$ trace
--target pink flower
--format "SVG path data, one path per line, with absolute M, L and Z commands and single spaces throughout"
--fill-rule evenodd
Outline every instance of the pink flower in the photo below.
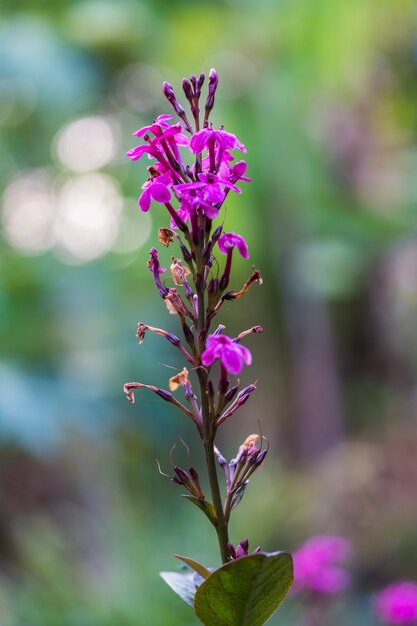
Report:
M 227 132 L 222 129 L 215 130 L 211 128 L 205 128 L 194 134 L 190 140 L 189 148 L 195 154 L 201 153 L 204 149 L 209 148 L 209 144 L 216 145 L 222 150 L 238 149 L 246 153 L 246 147 L 239 141 L 235 135 Z
M 382 623 L 391 625 L 414 626 L 417 624 L 417 583 L 410 581 L 393 583 L 377 594 L 374 601 L 374 609 Z
M 231 232 L 229 233 L 225 233 L 220 237 L 218 241 L 218 245 L 220 250 L 223 254 L 227 254 L 236 246 L 241 256 L 246 259 L 249 258 L 248 247 L 243 237 L 237 234 Z
M 345 589 L 350 581 L 350 574 L 339 564 L 348 557 L 351 551 L 351 543 L 344 538 L 335 536 L 317 536 L 311 538 L 293 554 L 295 579 L 294 586 L 295 591 L 309 590 L 320 594 L 335 594 Z
M 161 175 L 153 176 L 147 181 L 146 181 L 142 187 L 142 193 L 139 198 L 138 203 L 142 211 L 146 212 L 149 211 L 152 199 L 162 204 L 169 202 L 171 198 L 170 192 L 167 186 L 171 183 L 171 176 L 170 172 L 166 172 Z
M 224 368 L 229 372 L 235 375 L 239 374 L 243 368 L 243 364 L 250 365 L 252 360 L 250 351 L 245 347 L 237 343 L 231 338 L 225 335 L 213 335 L 208 336 L 206 344 L 206 348 L 202 355 L 201 360 L 204 366 L 209 366 L 213 364 L 215 360 L 219 359 Z
M 167 136 L 176 135 L 175 141 L 181 145 L 188 145 L 189 141 L 188 137 L 182 133 L 182 127 L 179 123 L 172 125 L 168 124 L 166 120 L 172 119 L 172 115 L 166 114 L 158 116 L 151 125 L 145 126 L 133 133 L 133 136 L 140 137 L 150 132 L 151 132 L 157 137 L 161 137 L 166 138 Z
M 161 132 L 164 128 L 169 128 L 170 124 L 166 121 L 172 119 L 172 115 L 168 114 L 162 114 L 157 117 L 152 124 L 143 127 L 137 131 L 133 133 L 133 137 L 134 136 L 140 137 L 149 132 L 151 132 L 155 135 Z
M 128 151 L 126 154 L 132 161 L 140 159 L 147 152 L 149 157 L 159 159 L 163 154 L 160 152 L 161 142 L 166 140 L 170 144 L 173 149 L 177 144 L 182 145 L 188 145 L 188 138 L 182 132 L 182 127 L 180 123 L 171 126 L 163 121 L 157 121 L 163 118 L 168 118 L 172 116 L 160 115 L 152 125 L 146 126 L 135 132 L 134 136 L 140 136 L 145 135 L 144 139 L 150 143 L 137 146 Z M 151 141 L 147 131 L 153 132 L 155 136 Z

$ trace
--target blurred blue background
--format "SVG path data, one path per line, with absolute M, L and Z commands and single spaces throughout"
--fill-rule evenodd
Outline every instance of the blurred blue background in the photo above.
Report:
M 248 339 L 255 363 L 243 373 L 242 382 L 260 381 L 255 397 L 225 425 L 220 439 L 229 457 L 260 422 L 270 444 L 269 463 L 254 480 L 232 522 L 231 537 L 236 542 L 246 536 L 267 550 L 293 549 L 313 533 L 337 533 L 352 539 L 355 549 L 350 568 L 354 576 L 349 594 L 326 607 L 321 624 L 371 625 L 370 594 L 384 584 L 398 578 L 417 578 L 417 420 L 417 236 L 417 11 L 412 0 L 329 2 L 322 0 L 206 0 L 32 1 L 2 2 L 0 32 L 0 624 L 8 626 L 193 626 L 195 617 L 158 578 L 158 570 L 177 568 L 171 553 L 187 554 L 208 565 L 217 563 L 215 539 L 202 516 L 157 472 L 156 457 L 167 471 L 169 449 L 179 433 L 192 448 L 192 464 L 202 469 L 197 439 L 190 425 L 160 399 L 142 393 L 132 408 L 122 394 L 123 382 L 134 380 L 166 386 L 172 367 L 183 368 L 181 358 L 161 338 L 150 335 L 139 349 L 135 335 L 137 321 L 179 332 L 155 291 L 145 263 L 160 226 L 168 223 L 160 205 L 139 216 L 136 199 L 146 176 L 144 163 L 131 164 L 123 154 L 136 143 L 130 133 L 170 109 L 159 88 L 164 79 L 179 87 L 182 76 L 216 67 L 221 79 L 213 121 L 236 134 L 248 149 L 248 174 L 254 179 L 241 196 L 228 199 L 226 226 L 248 239 L 252 263 L 263 270 L 264 286 L 253 288 L 244 301 L 223 306 L 222 319 L 231 335 L 259 323 L 266 333 Z M 309 614 L 293 597 L 270 624 L 299 625 Z M 239 288 L 249 275 L 251 264 L 237 262 L 233 287 Z M 161 253 L 165 266 L 171 250 Z

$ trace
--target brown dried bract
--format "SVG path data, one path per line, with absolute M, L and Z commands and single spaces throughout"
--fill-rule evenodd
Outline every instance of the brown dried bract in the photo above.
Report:
M 190 270 L 182 265 L 181 259 L 176 258 L 172 257 L 172 263 L 170 269 L 174 282 L 178 286 L 183 286 L 185 278 L 190 274 Z
M 169 387 L 170 391 L 174 391 L 180 386 L 187 384 L 191 387 L 191 384 L 188 377 L 188 370 L 184 367 L 182 371 L 177 374 L 169 379 Z
M 170 243 L 172 243 L 174 237 L 174 233 L 171 229 L 163 227 L 159 229 L 158 235 L 158 239 L 160 243 L 161 243 L 166 247 L 168 247 Z
M 136 336 L 139 340 L 139 344 L 142 344 L 144 340 L 146 331 L 148 330 L 148 327 L 144 324 L 141 322 L 139 322 L 138 325 L 137 329 Z
M 164 299 L 167 309 L 170 314 L 177 314 L 183 317 L 188 314 L 188 309 L 184 304 L 178 292 L 175 288 L 169 288 L 168 293 Z

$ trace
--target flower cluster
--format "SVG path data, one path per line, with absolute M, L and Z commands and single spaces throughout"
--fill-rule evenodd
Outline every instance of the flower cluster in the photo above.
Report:
M 215 528 L 223 563 L 248 554 L 248 542 L 244 539 L 235 549 L 228 539 L 228 525 L 231 512 L 240 502 L 251 477 L 261 466 L 267 453 L 258 435 L 252 435 L 240 446 L 237 456 L 228 463 L 215 444 L 218 427 L 248 401 L 256 387 L 253 383 L 241 389 L 239 380 L 232 384 L 229 377 L 239 375 L 244 367 L 252 363 L 251 351 L 241 342 L 250 335 L 263 332 L 262 326 L 254 326 L 232 337 L 225 333 L 223 324 L 212 329 L 213 321 L 226 301 L 233 302 L 245 295 L 254 284 L 262 285 L 261 273 L 254 268 L 242 288 L 227 292 L 235 253 L 245 259 L 249 258 L 248 246 L 241 234 L 223 231 L 224 214 L 222 208 L 229 194 L 242 194 L 241 184 L 251 180 L 246 175 L 247 163 L 236 155 L 247 152 L 245 146 L 235 135 L 221 127 L 214 127 L 210 119 L 218 84 L 218 74 L 211 69 L 208 79 L 208 90 L 204 106 L 204 115 L 200 116 L 200 102 L 205 78 L 204 74 L 183 79 L 182 88 L 192 116 L 187 114 L 169 83 L 163 83 L 163 93 L 179 119 L 175 124 L 170 114 L 159 115 L 153 122 L 133 133 L 142 143 L 128 151 L 127 156 L 134 162 L 146 156 L 149 161 L 148 178 L 142 186 L 138 205 L 143 212 L 149 211 L 153 203 L 164 206 L 169 221 L 159 231 L 158 240 L 165 247 L 178 245 L 178 253 L 172 257 L 169 270 L 161 266 L 158 249 L 152 247 L 148 265 L 158 292 L 170 314 L 178 316 L 184 339 L 164 330 L 141 322 L 137 329 L 137 338 L 141 344 L 149 332 L 162 336 L 180 352 L 188 364 L 168 381 L 168 390 L 140 382 L 128 382 L 124 388 L 129 400 L 134 403 L 136 390 L 147 389 L 178 408 L 193 421 L 203 444 L 212 502 L 208 502 L 202 492 L 197 471 L 189 465 L 185 470 L 171 461 L 172 470 L 171 481 L 187 489 L 186 497 L 204 512 Z M 222 469 L 226 485 L 226 494 L 223 501 L 218 480 L 216 459 Z M 183 402 L 173 395 L 182 392 Z M 212 223 L 218 218 L 222 219 L 219 225 Z
M 404 581 L 391 584 L 376 595 L 374 602 L 374 609 L 382 624 L 392 626 L 416 626 L 417 622 L 417 583 L 410 581 Z
M 351 552 L 351 543 L 344 538 L 336 536 L 323 536 L 310 537 L 293 555 L 294 563 L 294 591 L 309 591 L 321 594 L 335 594 L 344 590 L 350 582 L 350 575 L 341 565 L 349 556 Z

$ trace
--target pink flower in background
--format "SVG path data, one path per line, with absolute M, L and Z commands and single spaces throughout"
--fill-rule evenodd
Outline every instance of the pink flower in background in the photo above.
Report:
M 377 594 L 374 601 L 374 609 L 383 624 L 394 626 L 413 626 L 417 625 L 417 583 L 410 581 L 405 581 L 392 584 L 387 587 Z
M 323 536 L 312 537 L 306 542 L 293 554 L 294 566 L 294 591 L 307 590 L 323 594 L 335 594 L 343 590 L 349 585 L 350 575 L 340 564 L 349 557 L 351 550 L 351 543 L 344 538 L 336 536 Z
M 206 349 L 203 353 L 201 359 L 203 365 L 208 366 L 212 365 L 215 360 L 219 359 L 224 368 L 231 373 L 236 375 L 239 374 L 243 367 L 243 363 L 250 366 L 252 359 L 250 351 L 245 347 L 237 343 L 231 338 L 225 335 L 213 335 L 208 336 L 206 344 Z

